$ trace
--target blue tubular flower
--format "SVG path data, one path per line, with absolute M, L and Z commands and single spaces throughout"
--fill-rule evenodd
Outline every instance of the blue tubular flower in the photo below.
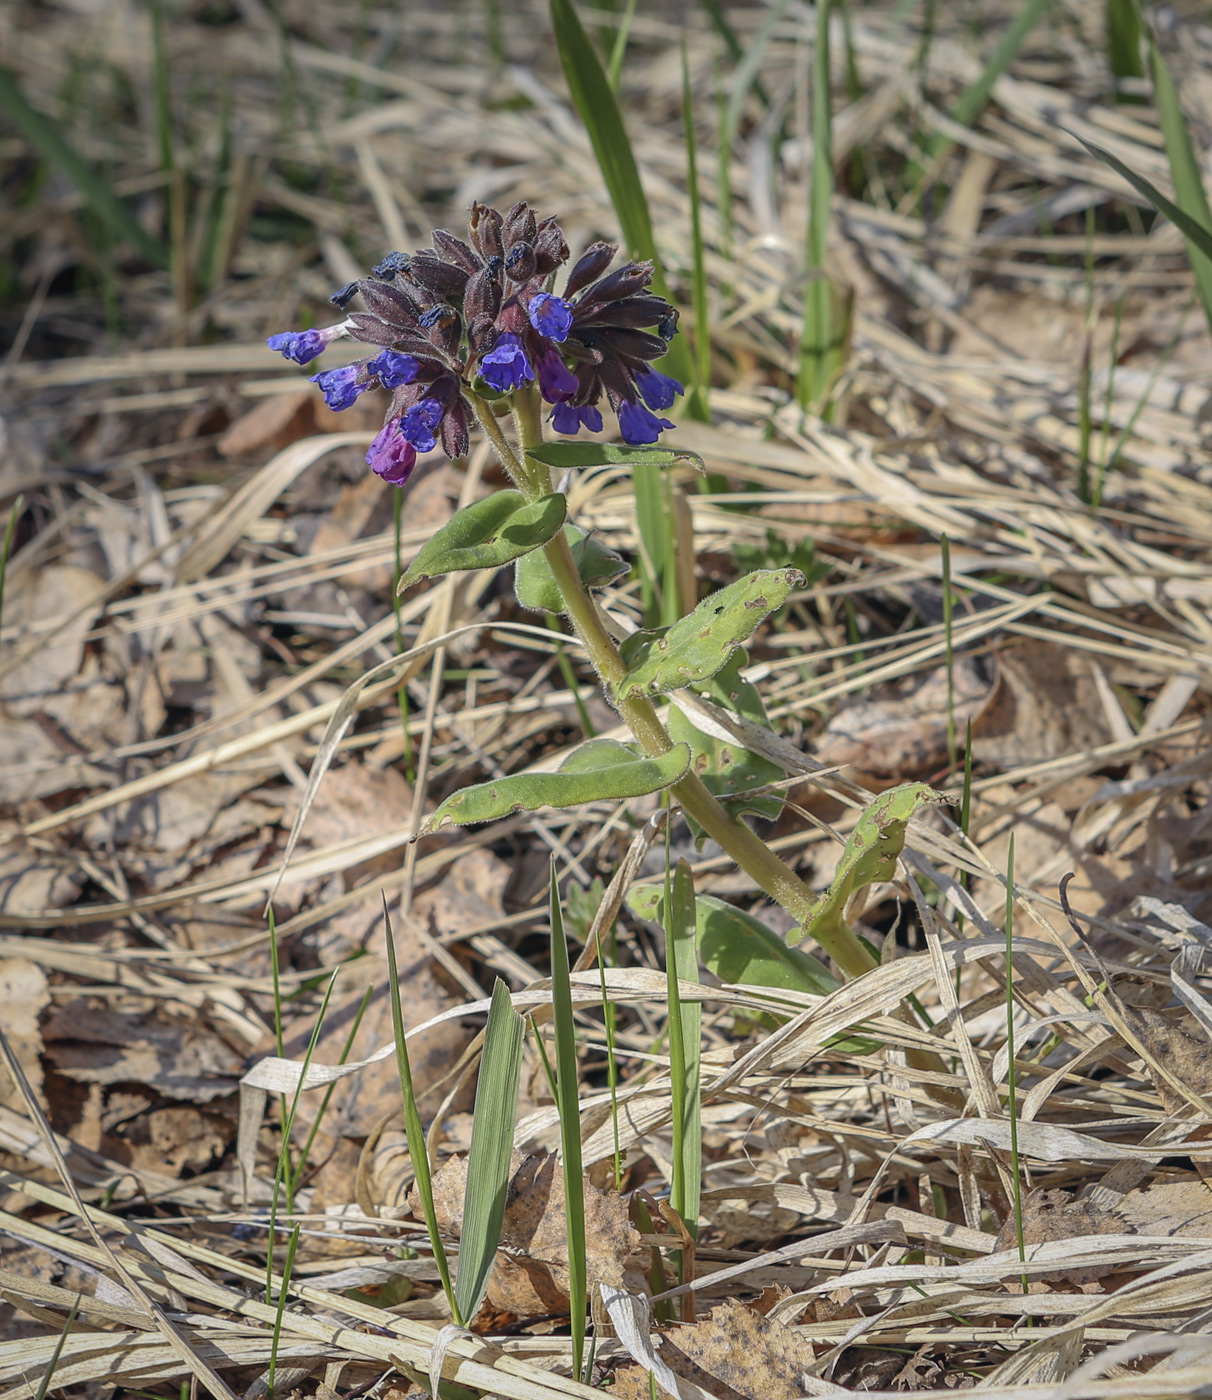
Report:
M 542 335 L 557 342 L 562 342 L 567 338 L 573 322 L 572 308 L 564 299 L 541 291 L 530 299 L 526 313 L 533 328 Z
M 480 368 L 481 376 L 490 387 L 501 393 L 509 392 L 521 386 L 524 382 L 534 379 L 534 372 L 518 335 L 508 332 L 498 338 L 492 350 L 482 357 Z
M 676 396 L 682 395 L 684 391 L 682 384 L 673 378 L 650 368 L 645 368 L 634 371 L 634 381 L 645 404 L 652 410 L 665 410 L 672 407 Z
M 576 407 L 566 403 L 560 403 L 555 406 L 549 420 L 556 431 L 566 435 L 576 435 L 582 426 L 595 433 L 602 431 L 603 423 L 600 411 L 592 405 Z
M 358 378 L 361 371 L 358 365 L 351 365 L 323 372 L 309 378 L 320 387 L 328 407 L 334 411 L 341 411 L 351 406 L 361 394 L 371 387 L 371 382 L 358 383 Z
M 327 347 L 330 342 L 346 332 L 344 323 L 332 327 L 277 334 L 267 339 L 267 346 L 297 364 L 304 365 L 318 357 Z
M 624 441 L 633 446 L 650 444 L 658 441 L 662 429 L 672 429 L 675 425 L 667 419 L 657 417 L 641 404 L 622 400 L 617 406 L 617 416 Z
M 373 471 L 389 484 L 400 487 L 406 483 L 416 463 L 417 455 L 414 445 L 403 436 L 399 420 L 392 420 L 386 424 L 373 441 L 366 455 L 366 461 Z
M 441 422 L 445 410 L 438 400 L 428 397 L 407 410 L 400 422 L 400 431 L 417 452 L 428 452 L 434 449 L 436 443 L 435 430 Z
M 553 348 L 548 349 L 537 362 L 535 366 L 542 396 L 548 403 L 561 403 L 571 398 L 579 389 L 579 382 L 576 377 L 567 367 L 561 355 Z
M 418 360 L 410 355 L 398 353 L 388 349 L 384 350 L 365 365 L 368 373 L 376 376 L 384 388 L 394 389 L 410 383 L 415 379 L 419 368 Z

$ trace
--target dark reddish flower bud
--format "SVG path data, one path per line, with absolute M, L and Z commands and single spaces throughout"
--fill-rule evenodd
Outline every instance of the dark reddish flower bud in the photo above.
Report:
M 486 258 L 503 256 L 504 246 L 502 235 L 503 219 L 496 209 L 477 203 L 473 205 L 469 222 L 469 229 L 475 247 Z
M 454 401 L 447 410 L 441 422 L 440 433 L 443 450 L 452 461 L 466 456 L 469 450 L 469 427 L 467 410 L 461 398 Z
M 504 264 L 506 274 L 513 282 L 527 282 L 535 275 L 536 259 L 533 245 L 527 242 L 518 242 L 511 247 L 505 257 Z
M 546 278 L 566 261 L 569 254 L 568 247 L 557 221 L 552 217 L 541 222 L 533 242 L 536 261 L 536 275 Z
M 569 297 L 596 281 L 605 271 L 617 253 L 617 246 L 604 242 L 597 242 L 589 247 L 574 266 L 568 278 L 564 296 Z
M 599 280 L 587 293 L 583 301 L 597 303 L 617 300 L 646 290 L 651 280 L 653 268 L 652 262 L 631 262 Z
M 452 357 L 457 354 L 462 334 L 462 319 L 451 306 L 440 304 L 425 312 L 419 319 L 418 324 L 428 335 L 433 344 L 447 357 Z
M 463 315 L 468 324 L 484 316 L 494 319 L 501 308 L 502 292 L 499 271 L 495 273 L 490 266 L 484 266 L 468 280 L 463 302 Z
M 537 222 L 533 213 L 525 202 L 519 202 L 513 206 L 505 216 L 503 234 L 506 248 L 519 241 L 533 242 L 537 232 Z
M 657 324 L 670 310 L 669 304 L 662 298 L 654 295 L 638 295 L 598 305 L 594 299 L 589 302 L 589 308 L 579 320 L 579 324 L 586 328 L 601 324 L 621 326 L 645 327 Z
M 447 262 L 459 266 L 471 276 L 480 269 L 481 263 L 469 246 L 445 230 L 439 229 L 433 232 L 432 237 L 434 248 L 438 255 Z
M 493 316 L 483 315 L 472 320 L 468 327 L 468 344 L 472 355 L 478 357 L 491 349 L 497 337 Z

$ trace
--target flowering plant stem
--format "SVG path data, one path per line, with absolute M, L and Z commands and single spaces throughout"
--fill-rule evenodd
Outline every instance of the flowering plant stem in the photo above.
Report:
M 644 696 L 617 697 L 627 669 L 591 595 L 584 586 L 564 533 L 560 530 L 543 550 L 564 602 L 567 614 L 609 697 L 647 756 L 658 757 L 674 746 L 651 701 Z M 690 772 L 670 789 L 688 817 L 693 818 L 764 891 L 806 928 L 819 906 L 819 898 L 806 883 L 743 823 L 733 820 L 696 774 Z M 490 405 L 478 398 L 475 403 L 476 416 L 516 486 L 532 501 L 551 491 L 550 468 L 526 456 L 527 450 L 543 442 L 541 402 L 533 384 L 513 392 L 514 416 L 521 456 L 509 443 Z M 872 956 L 849 927 L 844 924 L 822 933 L 821 947 L 848 979 L 858 977 L 877 965 Z

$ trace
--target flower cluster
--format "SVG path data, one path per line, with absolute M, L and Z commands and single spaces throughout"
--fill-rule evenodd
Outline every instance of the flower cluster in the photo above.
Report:
M 452 460 L 467 453 L 472 395 L 495 398 L 536 382 L 557 432 L 602 431 L 601 398 L 615 411 L 623 439 L 634 446 L 653 442 L 673 423 L 659 416 L 683 390 L 676 380 L 654 369 L 677 329 L 677 312 L 650 289 L 652 263 L 632 261 L 609 273 L 617 248 L 605 242 L 594 243 L 573 266 L 560 296 L 551 291 L 552 278 L 570 254 L 556 219 L 539 220 L 524 202 L 506 212 L 474 204 L 466 243 L 442 229 L 434 232 L 431 246 L 410 255 L 392 252 L 367 277 L 340 289 L 331 300 L 343 312 L 357 296 L 363 306 L 332 327 L 273 335 L 267 345 L 298 364 L 308 364 L 340 336 L 378 347 L 376 355 L 312 376 L 332 409 L 346 409 L 370 388 L 386 388 L 392 396 L 385 422 L 366 455 L 369 466 L 389 483 L 403 486 L 420 453 L 440 447 Z

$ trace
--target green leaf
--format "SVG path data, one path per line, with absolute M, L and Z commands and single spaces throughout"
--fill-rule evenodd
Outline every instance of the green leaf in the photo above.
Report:
M 535 551 L 518 560 L 515 569 L 515 590 L 518 601 L 524 608 L 558 614 L 566 611 L 562 595 L 543 552 Z M 588 587 L 601 586 L 628 570 L 629 566 L 618 554 L 598 542 L 594 536 L 574 525 L 565 524 L 564 531 L 583 583 Z
M 528 450 L 526 455 L 556 469 L 587 468 L 602 465 L 653 466 L 670 466 L 680 459 L 702 460 L 696 454 L 663 447 L 632 447 L 595 441 L 552 441 Z
M 705 731 L 675 704 L 670 708 L 667 725 L 671 738 L 689 744 L 692 752 L 692 768 L 735 819 L 746 813 L 774 820 L 782 812 L 783 800 L 778 794 L 736 798 L 733 794 L 779 781 L 784 770 L 769 759 L 747 749 L 731 735 L 719 737 Z M 739 674 L 747 659 L 744 649 L 738 648 L 723 669 L 706 683 L 692 688 L 724 709 L 765 728 L 768 719 L 758 690 Z M 701 844 L 703 830 L 687 815 L 688 822 Z
M 704 600 L 690 614 L 670 627 L 663 635 L 645 638 L 628 659 L 629 670 L 618 690 L 621 700 L 637 693 L 650 694 L 667 693 L 709 679 L 725 665 L 734 650 L 750 637 L 765 617 L 780 608 L 794 588 L 803 584 L 803 576 L 797 569 L 753 572 Z
M 819 900 L 815 912 L 803 928 L 788 937 L 797 942 L 806 936 L 824 942 L 843 927 L 846 906 L 853 895 L 870 884 L 891 878 L 904 845 L 906 829 L 911 818 L 924 806 L 945 803 L 948 799 L 923 783 L 906 783 L 884 792 L 865 810 L 848 838 L 829 889 Z
M 685 859 L 678 861 L 669 902 L 673 913 L 666 925 L 666 959 L 669 1017 L 670 1066 L 672 1098 L 673 1175 L 671 1200 L 693 1240 L 697 1238 L 701 1188 L 702 1149 L 700 1085 L 701 1061 L 701 1004 L 696 1001 L 681 1002 L 679 982 L 698 983 L 697 932 L 697 904 L 691 870 Z M 688 1259 L 679 1251 L 679 1276 L 682 1283 L 688 1282 Z
M 559 1114 L 568 1242 L 570 1315 L 575 1376 L 581 1376 L 585 1341 L 585 1321 L 588 1297 L 586 1232 L 576 1036 L 571 988 L 569 956 L 560 902 L 555 856 L 550 861 L 550 894 L 552 1011 L 556 1058 L 554 1094 Z
M 695 903 L 696 933 L 701 961 L 712 974 L 729 984 L 756 986 L 826 995 L 841 985 L 818 960 L 796 949 L 788 947 L 784 938 L 759 919 L 713 896 L 697 895 Z M 660 884 L 634 885 L 627 896 L 628 907 L 638 917 L 663 924 L 664 893 Z
M 401 593 L 417 579 L 459 571 L 500 567 L 545 544 L 563 525 L 566 514 L 566 498 L 558 492 L 528 503 L 519 491 L 502 490 L 482 499 L 456 513 L 421 549 L 400 581 L 397 591 Z
M 491 1000 L 475 1100 L 455 1289 L 458 1312 L 468 1323 L 475 1316 L 485 1296 L 500 1237 L 506 1202 L 520 1079 L 524 1018 L 514 1010 L 507 986 L 497 978 Z
M 1195 248 L 1207 258 L 1212 259 L 1212 229 L 1202 224 L 1173 202 L 1146 178 L 1136 173 L 1110 152 L 1072 132 L 1067 133 L 1139 191 L 1149 203 L 1172 222 Z
M 494 820 L 520 810 L 533 811 L 543 807 L 567 808 L 602 800 L 615 801 L 648 794 L 670 786 L 685 776 L 690 764 L 690 750 L 680 743 L 658 758 L 648 758 L 611 739 L 594 739 L 574 750 L 556 772 L 517 774 L 466 788 L 446 799 L 424 824 L 417 835 L 431 834 L 447 822 L 462 825 Z

